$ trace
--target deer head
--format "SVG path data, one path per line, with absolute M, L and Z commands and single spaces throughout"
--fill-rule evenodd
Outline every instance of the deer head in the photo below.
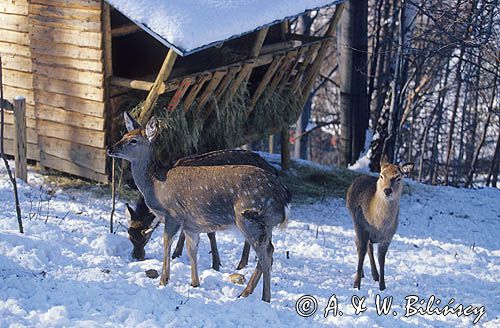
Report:
M 151 145 L 158 135 L 157 122 L 156 118 L 152 117 L 144 128 L 134 119 L 133 119 L 129 113 L 124 112 L 124 119 L 128 132 L 124 135 L 120 141 L 119 141 L 108 150 L 108 155 L 112 157 L 122 158 L 131 161 L 129 162 L 144 161 L 150 158 L 152 149 Z
M 128 234 L 129 238 L 133 245 L 132 257 L 138 260 L 144 260 L 145 256 L 145 251 L 144 247 L 148 242 L 151 237 L 152 233 L 154 229 L 151 226 L 155 216 L 150 213 L 138 213 L 131 207 L 126 202 L 125 217 L 129 223 Z
M 388 162 L 387 157 L 384 156 L 380 163 L 381 170 L 379 178 L 377 182 L 377 192 L 381 192 L 381 195 L 388 200 L 392 200 L 399 199 L 403 188 L 403 179 L 404 175 L 409 173 L 413 170 L 414 164 L 412 163 L 408 163 L 396 165 Z

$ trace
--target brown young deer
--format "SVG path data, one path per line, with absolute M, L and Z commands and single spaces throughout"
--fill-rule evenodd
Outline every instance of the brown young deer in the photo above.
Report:
M 186 237 L 188 255 L 191 263 L 191 286 L 200 286 L 197 268 L 197 250 L 199 234 L 217 231 L 233 225 L 237 226 L 256 253 L 258 258 L 257 266 L 241 296 L 245 297 L 253 292 L 262 274 L 263 276 L 263 300 L 269 302 L 271 297 L 270 275 L 274 248 L 272 244 L 272 228 L 286 222 L 291 196 L 287 188 L 272 174 L 257 167 L 244 165 L 200 166 L 183 166 L 175 167 L 166 172 L 155 158 L 154 141 L 158 133 L 156 119 L 152 118 L 144 129 L 130 116 L 125 113 L 125 119 L 128 131 L 120 141 L 116 143 L 108 153 L 110 156 L 122 158 L 130 161 L 133 178 L 147 205 L 157 218 L 164 220 L 164 247 L 163 268 L 160 282 L 163 286 L 170 280 L 170 257 L 172 238 L 182 226 Z
M 278 175 L 278 171 L 264 159 L 256 153 L 245 150 L 239 150 L 225 149 L 206 153 L 199 155 L 188 156 L 177 160 L 173 167 L 180 166 L 201 166 L 224 165 L 252 165 L 263 169 L 275 175 Z M 128 234 L 133 246 L 132 256 L 136 259 L 143 260 L 145 256 L 145 246 L 149 240 L 153 231 L 157 225 L 152 226 L 154 222 L 154 216 L 147 207 L 142 196 L 140 196 L 137 202 L 135 210 L 126 204 L 125 215 L 129 223 Z M 210 241 L 212 260 L 212 268 L 219 272 L 220 263 L 220 259 L 216 242 L 215 232 L 207 234 Z M 240 261 L 236 269 L 239 270 L 243 268 L 247 265 L 249 255 L 250 245 L 245 241 Z M 184 233 L 181 231 L 176 247 L 172 255 L 172 260 L 178 257 L 182 254 L 185 238 Z
M 379 177 L 365 176 L 359 177 L 351 185 L 347 193 L 347 206 L 352 216 L 355 230 L 358 259 L 357 269 L 354 281 L 354 288 L 361 288 L 361 279 L 364 275 L 363 266 L 364 259 L 367 252 L 369 257 L 372 276 L 375 281 L 379 281 L 379 287 L 381 291 L 386 288 L 384 275 L 386 254 L 390 243 L 397 229 L 398 221 L 400 197 L 403 189 L 403 175 L 412 171 L 413 163 L 398 165 L 388 164 L 384 158 L 381 162 L 381 171 Z M 378 243 L 378 259 L 380 271 L 380 277 L 375 262 L 373 248 L 373 243 Z

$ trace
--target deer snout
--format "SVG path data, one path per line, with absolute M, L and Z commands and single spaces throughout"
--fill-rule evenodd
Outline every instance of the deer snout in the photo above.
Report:
M 392 189 L 390 188 L 385 188 L 384 190 L 384 194 L 388 197 L 392 195 Z

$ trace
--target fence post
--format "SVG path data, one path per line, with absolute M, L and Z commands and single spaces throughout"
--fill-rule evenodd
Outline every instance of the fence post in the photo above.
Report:
M 14 153 L 15 157 L 16 177 L 21 179 L 27 183 L 27 157 L 26 122 L 26 101 L 24 97 L 20 96 L 16 96 L 13 103 L 14 105 L 14 112 L 15 134 L 15 151 Z

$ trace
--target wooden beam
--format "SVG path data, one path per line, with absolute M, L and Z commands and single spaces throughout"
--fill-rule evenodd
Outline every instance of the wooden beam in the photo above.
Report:
M 126 24 L 128 25 L 123 25 L 119 27 L 112 29 L 111 32 L 112 37 L 119 37 L 135 33 L 141 30 L 138 25 L 132 24 Z
M 259 84 L 250 101 L 249 106 L 249 112 L 256 104 L 268 84 L 271 80 L 275 73 L 279 65 L 282 61 L 285 56 L 283 55 L 279 55 L 281 56 L 276 56 L 271 64 L 267 70 L 264 76 Z
M 116 86 L 124 87 L 129 89 L 133 89 L 147 91 L 151 90 L 154 84 L 153 82 L 141 80 L 137 80 L 129 79 L 113 76 L 110 80 L 110 84 Z M 158 91 L 160 95 L 161 94 L 165 92 L 165 84 L 162 82 Z
M 230 87 L 225 101 L 230 102 L 236 93 L 241 84 L 249 79 L 254 67 L 255 67 L 256 61 L 251 60 L 246 62 L 241 69 L 238 75 Z M 252 48 L 250 52 L 250 58 L 253 59 L 257 58 L 261 53 L 264 42 L 269 30 L 269 27 L 265 27 L 259 31 L 255 40 Z
M 332 39 L 328 39 L 323 41 L 310 70 L 309 76 L 306 77 L 306 81 L 304 86 L 302 89 L 302 102 L 306 101 L 309 93 L 315 80 L 319 73 L 322 63 L 324 59 L 328 53 L 332 44 Z M 325 33 L 325 37 L 333 36 L 334 34 L 342 13 L 346 4 L 342 3 L 337 5 L 333 16 L 326 32 Z
M 285 74 L 290 68 L 294 61 L 294 59 L 297 54 L 297 50 L 293 50 L 293 51 L 288 52 L 286 56 L 281 65 L 279 65 L 279 69 L 277 69 L 277 72 L 274 77 L 267 90 L 268 91 L 267 96 L 268 97 L 270 97 L 276 89 Z M 267 97 L 265 100 L 266 102 L 268 98 Z
M 278 92 L 280 92 L 285 88 L 289 81 L 293 73 L 296 69 L 296 68 L 299 64 L 301 59 L 306 54 L 308 47 L 309 46 L 303 46 L 305 47 L 301 47 L 294 61 L 290 66 L 290 67 L 284 74 L 282 81 L 279 85 L 278 90 Z
M 321 44 L 320 43 L 316 43 L 309 47 L 309 49 L 305 55 L 304 54 L 304 59 L 302 63 L 300 65 L 296 75 L 293 81 L 292 82 L 292 92 L 296 92 L 298 89 L 302 80 L 303 75 L 306 69 L 312 60 L 314 55 L 319 48 Z
M 292 40 L 293 41 L 288 41 L 270 44 L 263 47 L 261 51 L 261 54 L 265 54 L 273 52 L 280 51 L 293 48 L 301 45 L 300 41 L 296 41 Z
M 171 100 L 167 108 L 168 111 L 172 111 L 175 110 L 184 95 L 191 84 L 191 78 L 188 77 L 183 80 Z
M 218 71 L 213 74 L 212 78 L 207 86 L 201 96 L 198 104 L 196 108 L 195 113 L 198 114 L 205 105 L 209 98 L 227 73 L 227 70 L 220 70 L 222 71 Z
M 265 27 L 260 30 L 259 31 L 255 40 L 252 48 L 250 52 L 250 58 L 254 58 L 258 56 L 261 52 L 262 47 L 269 30 L 269 27 Z
M 139 115 L 139 123 L 145 125 L 152 115 L 154 105 L 159 96 L 159 92 L 164 81 L 167 80 L 172 71 L 177 55 L 172 49 L 169 49 L 165 59 L 160 70 L 150 91 L 146 99 L 142 109 Z

